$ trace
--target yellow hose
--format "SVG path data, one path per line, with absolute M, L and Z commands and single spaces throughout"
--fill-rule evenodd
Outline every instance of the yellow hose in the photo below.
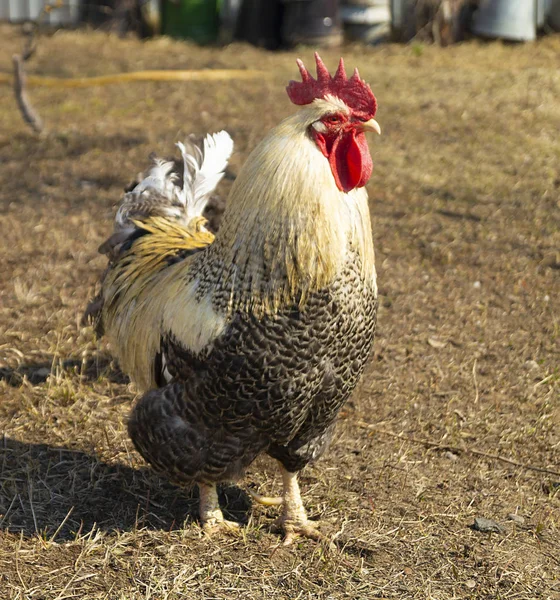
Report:
M 251 79 L 265 75 L 259 70 L 220 69 L 208 69 L 206 70 L 151 70 L 121 73 L 90 77 L 68 78 L 62 78 L 27 75 L 25 80 L 29 86 L 37 86 L 71 88 L 109 85 L 119 83 L 146 81 L 206 81 L 240 79 Z M 13 84 L 13 75 L 4 73 L 0 73 L 0 84 Z

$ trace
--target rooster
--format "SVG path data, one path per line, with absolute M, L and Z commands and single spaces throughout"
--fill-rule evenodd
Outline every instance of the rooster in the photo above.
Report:
M 298 59 L 302 82 L 291 81 L 286 90 L 291 101 L 302 108 L 270 131 L 250 155 L 232 187 L 218 233 L 211 233 L 202 214 L 209 197 L 221 178 L 234 145 L 226 131 L 207 136 L 203 143 L 178 144 L 184 164 L 178 171 L 173 162 L 156 159 L 146 178 L 123 197 L 116 216 L 114 233 L 100 248 L 110 259 L 96 306 L 101 326 L 120 364 L 143 394 L 132 410 L 127 429 L 138 452 L 158 471 L 180 485 L 198 483 L 200 520 L 207 531 L 237 526 L 223 518 L 216 489 L 217 483 L 237 480 L 259 454 L 266 453 L 279 461 L 283 484 L 279 523 L 288 544 L 297 534 L 317 539 L 320 534 L 307 517 L 296 476 L 305 465 L 321 457 L 331 437 L 337 414 L 357 384 L 372 347 L 376 322 L 377 292 L 368 198 L 364 187 L 372 174 L 372 162 L 364 132 L 381 132 L 374 118 L 378 104 L 369 86 L 355 73 L 347 77 L 342 58 L 333 77 L 316 53 L 316 80 Z M 255 496 L 265 504 L 281 503 L 275 499 Z

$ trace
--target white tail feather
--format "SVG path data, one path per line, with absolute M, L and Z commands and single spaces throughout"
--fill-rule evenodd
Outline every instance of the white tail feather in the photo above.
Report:
M 162 159 L 156 158 L 154 161 L 154 165 L 150 170 L 145 178 L 139 183 L 135 187 L 133 191 L 138 195 L 145 191 L 152 191 L 158 193 L 167 197 L 172 198 L 177 178 L 176 174 L 172 173 L 173 163 Z
M 115 219 L 115 227 L 117 231 L 130 226 L 129 216 L 141 214 L 159 214 L 186 224 L 192 219 L 202 215 L 210 196 L 222 178 L 233 149 L 233 142 L 227 131 L 221 131 L 215 134 L 208 134 L 202 143 L 202 148 L 190 139 L 177 143 L 182 156 L 184 167 L 183 186 L 179 187 L 177 183 L 179 178 L 172 162 L 157 158 L 145 178 L 126 194 L 120 204 Z
M 233 150 L 233 142 L 227 131 L 221 131 L 215 134 L 208 134 L 204 140 L 202 150 L 188 139 L 186 145 L 180 142 L 177 145 L 181 152 L 184 164 L 183 188 L 178 195 L 184 206 L 188 217 L 192 218 L 201 215 L 206 205 L 210 195 L 222 178 L 229 159 Z

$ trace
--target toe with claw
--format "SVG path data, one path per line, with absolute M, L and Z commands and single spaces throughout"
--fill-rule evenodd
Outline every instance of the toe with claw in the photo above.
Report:
M 284 533 L 283 545 L 287 546 L 292 544 L 295 539 L 300 536 L 317 541 L 320 541 L 325 539 L 323 535 L 318 531 L 316 524 L 310 521 L 306 518 L 303 520 L 292 520 L 284 515 L 275 521 L 274 526 L 276 529 Z
M 207 535 L 211 535 L 222 532 L 227 533 L 233 533 L 238 532 L 240 528 L 240 524 L 236 522 L 227 520 L 222 518 L 222 520 L 218 519 L 212 518 L 203 522 L 203 530 Z

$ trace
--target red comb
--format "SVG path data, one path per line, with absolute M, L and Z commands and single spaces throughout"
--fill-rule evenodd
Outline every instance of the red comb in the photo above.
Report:
M 361 79 L 356 67 L 352 77 L 348 78 L 345 71 L 343 59 L 341 57 L 336 74 L 332 77 L 319 55 L 315 52 L 317 79 L 314 79 L 299 58 L 297 62 L 303 82 L 290 81 L 286 89 L 290 100 L 297 105 L 309 104 L 318 98 L 323 98 L 329 94 L 339 98 L 356 113 L 365 118 L 373 118 L 377 109 L 377 101 L 368 84 Z

